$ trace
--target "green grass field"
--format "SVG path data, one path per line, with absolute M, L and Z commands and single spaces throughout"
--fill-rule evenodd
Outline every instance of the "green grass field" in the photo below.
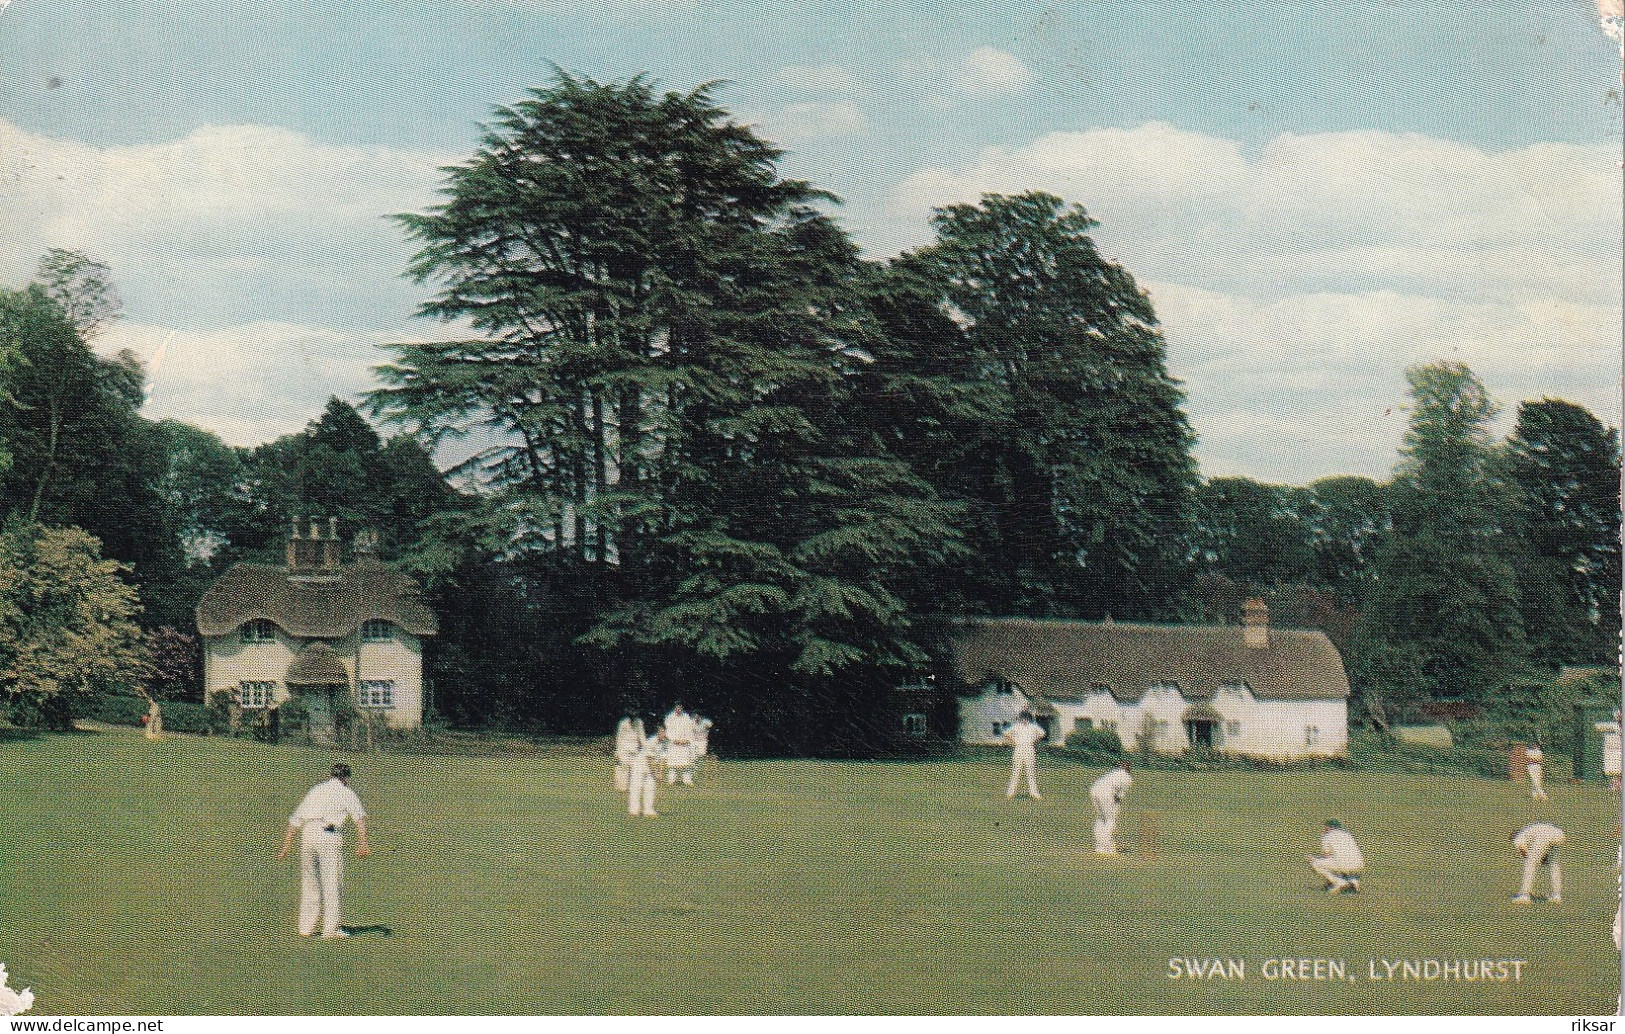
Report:
M 659 820 L 631 820 L 609 786 L 610 761 L 561 753 L 484 759 L 371 754 L 352 759 L 377 853 L 348 867 L 345 922 L 390 924 L 395 935 L 324 943 L 295 936 L 295 862 L 271 860 L 287 813 L 333 758 L 323 751 L 182 736 L 151 744 L 132 731 L 0 740 L 0 962 L 38 995 L 35 1014 L 354 1013 L 1513 1013 L 1592 1014 L 1613 1011 L 1620 963 L 1610 938 L 1619 799 L 1598 786 L 1556 786 L 1544 815 L 1568 829 L 1562 905 L 1511 906 L 1518 868 L 1507 834 L 1534 816 L 1525 788 L 1499 780 L 1326 772 L 1253 774 L 1140 773 L 1119 836 L 1130 850 L 1154 820 L 1159 850 L 1103 859 L 1090 854 L 1087 786 L 1098 771 L 1041 759 L 1044 801 L 1004 800 L 1005 766 L 989 760 L 912 763 L 706 761 L 699 788 L 661 789 Z M 1304 863 L 1328 814 L 1339 816 L 1365 847 L 1371 873 L 1362 896 L 1325 897 Z M 1368 958 L 1527 959 L 1521 983 L 1371 982 Z M 1341 958 L 1354 981 L 1290 982 L 1262 978 L 1266 958 Z M 1170 980 L 1170 957 L 1246 959 L 1246 980 Z

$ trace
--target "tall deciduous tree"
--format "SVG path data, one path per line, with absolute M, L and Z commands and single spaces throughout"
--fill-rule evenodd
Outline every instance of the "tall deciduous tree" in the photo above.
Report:
M 1182 409 L 1183 393 L 1166 368 L 1165 348 L 1150 301 L 1124 268 L 1101 257 L 1089 233 L 1096 225 L 1083 208 L 1037 192 L 1011 197 L 986 194 L 979 203 L 948 206 L 934 215 L 938 241 L 911 257 L 934 281 L 940 303 L 964 328 L 963 344 L 976 360 L 977 375 L 999 386 L 1003 408 L 989 426 L 1011 431 L 1003 437 L 990 436 L 968 484 L 992 517 L 993 538 L 975 545 L 994 554 L 1007 579 L 1003 610 L 1083 614 L 1154 615 L 1168 613 L 1181 564 L 1188 502 L 1195 479 L 1191 431 Z
M 66 725 L 73 696 L 109 686 L 140 686 L 147 674 L 147 652 L 135 620 L 139 607 L 135 590 L 121 579 L 121 564 L 102 558 L 98 541 L 79 529 L 15 524 L 0 533 L 0 695 L 12 720 L 20 724 Z
M 1437 363 L 1407 370 L 1412 400 L 1411 419 L 1394 485 L 1394 533 L 1382 552 L 1357 639 L 1362 681 L 1392 704 L 1402 705 L 1429 698 L 1481 700 L 1518 675 L 1525 661 L 1525 641 L 1509 541 L 1503 533 L 1507 516 L 1506 495 L 1495 478 L 1489 423 L 1497 409 L 1477 377 L 1463 364 Z
M 1619 480 L 1620 448 L 1618 430 L 1607 428 L 1587 409 L 1564 401 L 1547 399 L 1520 404 L 1515 430 L 1507 443 L 1506 473 L 1515 490 L 1515 529 L 1524 548 L 1518 564 L 1524 619 L 1535 655 L 1549 664 L 1613 663 L 1619 651 L 1621 566 Z

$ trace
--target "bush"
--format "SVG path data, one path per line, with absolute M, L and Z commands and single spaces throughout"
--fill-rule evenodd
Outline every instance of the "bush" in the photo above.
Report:
M 1115 731 L 1091 727 L 1079 727 L 1070 733 L 1065 740 L 1065 750 L 1077 760 L 1087 764 L 1114 764 L 1123 757 L 1122 742 Z
M 1412 773 L 1469 775 L 1503 779 L 1507 778 L 1509 759 L 1506 750 L 1484 746 L 1460 746 L 1444 749 L 1396 741 L 1392 737 L 1369 735 L 1355 736 L 1350 743 L 1350 758 L 1361 771 L 1388 771 Z
M 234 699 L 230 691 L 218 691 L 209 697 L 207 708 L 211 732 L 217 735 L 236 734 L 237 730 L 233 721 Z
M 67 694 L 58 693 L 49 697 L 41 698 L 31 694 L 24 694 L 9 700 L 0 699 L 0 720 L 20 728 L 59 730 L 70 730 L 77 713 L 77 701 L 71 699 Z
M 101 695 L 91 699 L 83 717 L 108 724 L 134 726 L 141 726 L 150 706 L 144 698 L 113 695 Z
M 283 737 L 302 737 L 308 733 L 309 719 L 309 711 L 301 697 L 294 695 L 277 707 L 278 727 Z
M 165 732 L 174 732 L 198 734 L 209 734 L 213 727 L 212 717 L 210 709 L 202 704 L 188 701 L 171 701 L 160 704 L 163 724 Z

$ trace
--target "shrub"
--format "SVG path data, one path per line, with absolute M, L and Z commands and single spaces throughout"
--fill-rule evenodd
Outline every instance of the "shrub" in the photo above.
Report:
M 1065 741 L 1065 750 L 1076 759 L 1087 764 L 1115 764 L 1123 755 L 1122 742 L 1115 731 L 1090 727 L 1079 727 L 1069 734 Z
M 217 691 L 209 697 L 207 707 L 211 732 L 218 735 L 235 735 L 238 731 L 234 717 L 235 700 L 229 691 Z
M 209 734 L 212 730 L 211 712 L 204 704 L 188 701 L 169 701 L 161 704 L 161 713 L 165 731 L 198 734 Z
M 1505 779 L 1508 773 L 1508 756 L 1505 750 L 1484 746 L 1459 746 L 1442 749 L 1411 743 L 1402 743 L 1391 738 L 1366 735 L 1353 738 L 1350 744 L 1350 757 L 1358 769 L 1365 771 L 1390 771 L 1412 773 L 1469 775 Z
M 116 725 L 140 726 L 148 713 L 149 705 L 144 698 L 115 695 L 100 695 L 92 699 L 84 716 L 93 720 Z M 166 709 L 165 714 L 166 721 L 168 716 Z
M 309 718 L 308 708 L 300 696 L 294 695 L 277 707 L 279 731 L 283 737 L 302 737 L 308 733 Z

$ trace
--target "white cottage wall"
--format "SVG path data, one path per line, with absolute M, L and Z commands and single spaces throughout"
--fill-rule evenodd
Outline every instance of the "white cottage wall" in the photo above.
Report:
M 324 640 L 335 650 L 348 675 L 353 703 L 360 679 L 393 681 L 393 706 L 377 710 L 391 729 L 409 729 L 421 727 L 423 710 L 422 639 L 395 626 L 390 641 L 363 642 L 358 631 L 338 640 Z M 273 702 L 279 706 L 293 695 L 284 680 L 295 656 L 310 640 L 295 640 L 277 628 L 273 642 L 243 643 L 240 631 L 205 638 L 205 700 L 220 691 L 235 693 L 244 682 L 273 682 Z

